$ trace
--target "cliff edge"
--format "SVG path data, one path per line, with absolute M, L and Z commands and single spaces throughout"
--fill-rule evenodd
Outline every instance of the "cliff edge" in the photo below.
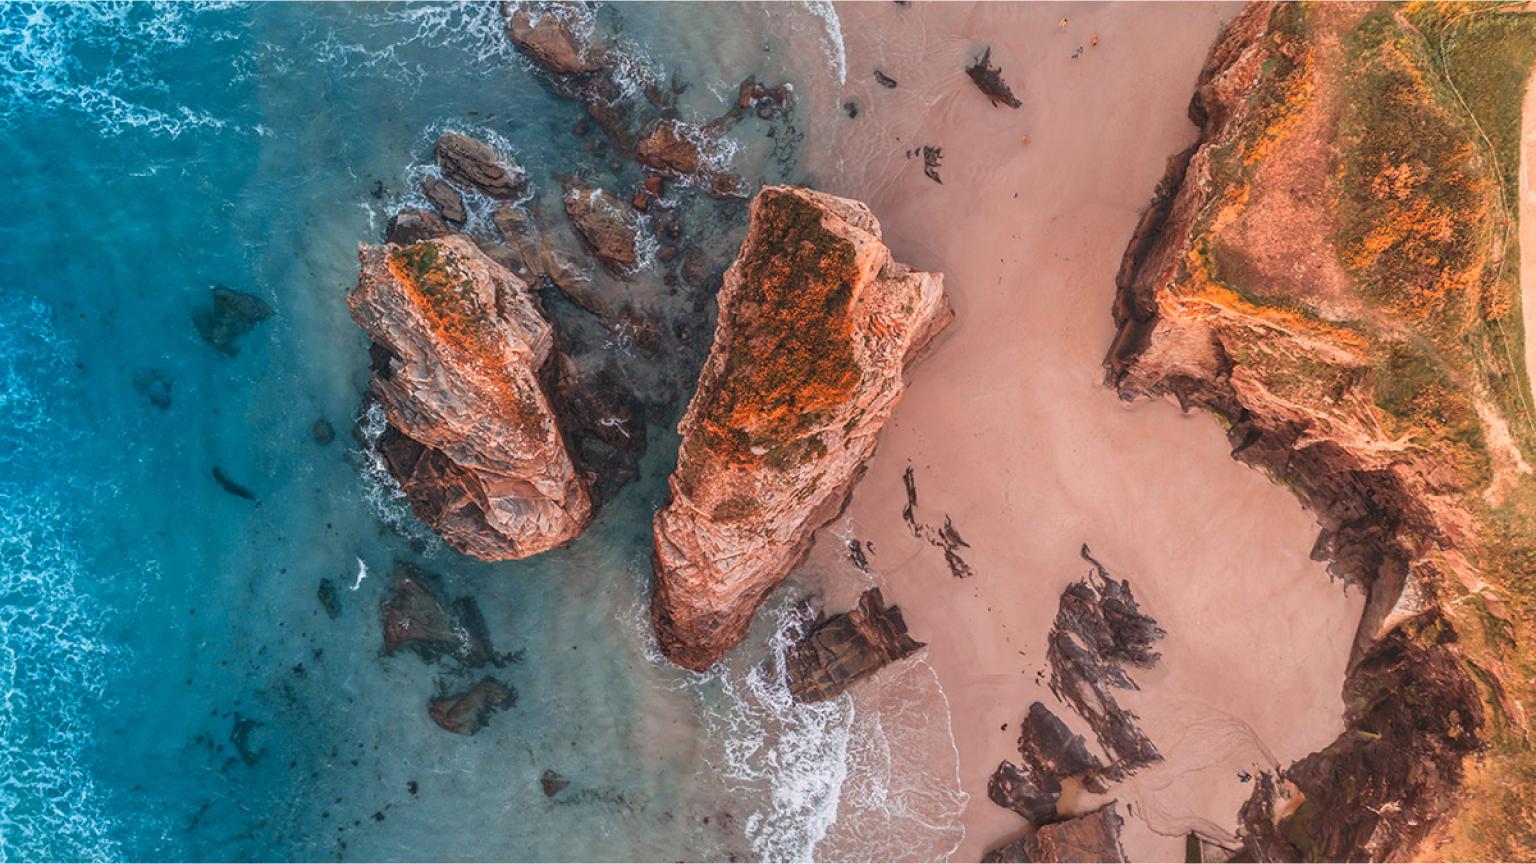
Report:
M 808 552 L 814 532 L 838 514 L 904 389 L 903 372 L 952 317 L 939 274 L 914 271 L 892 260 L 874 216 L 860 203 L 794 187 L 770 185 L 751 201 L 749 233 L 718 294 L 719 320 L 697 390 L 679 426 L 682 440 L 677 467 L 670 479 L 671 501 L 655 515 L 653 624 L 663 652 L 678 666 L 705 670 L 745 636 L 754 610 Z
M 1250 4 L 1228 27 L 1201 74 L 1189 114 L 1202 131 L 1198 144 L 1174 158 L 1127 251 L 1117 280 L 1116 337 L 1106 360 L 1108 382 L 1126 398 L 1163 395 L 1214 414 L 1227 429 L 1234 458 L 1265 471 L 1316 513 L 1322 530 L 1313 554 L 1369 593 L 1344 688 L 1347 730 L 1334 744 L 1262 782 L 1241 816 L 1254 860 L 1385 860 L 1415 856 L 1434 846 L 1455 857 L 1520 860 L 1536 852 L 1535 776 L 1523 705 L 1531 704 L 1536 547 L 1536 418 L 1520 366 L 1520 300 L 1511 258 L 1520 92 L 1536 54 L 1536 23 L 1493 7 L 1474 17 L 1447 5 Z

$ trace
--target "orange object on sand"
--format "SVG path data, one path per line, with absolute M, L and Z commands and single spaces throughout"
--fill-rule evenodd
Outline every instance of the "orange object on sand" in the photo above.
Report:
M 1095 33 L 1091 38 L 1091 45 L 1096 47 L 1099 43 L 1099 37 Z

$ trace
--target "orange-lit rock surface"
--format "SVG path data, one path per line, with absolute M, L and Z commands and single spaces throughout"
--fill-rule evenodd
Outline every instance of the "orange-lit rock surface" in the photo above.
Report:
M 751 203 L 749 233 L 718 294 L 720 312 L 714 341 L 695 394 L 680 424 L 682 441 L 677 468 L 670 479 L 671 501 L 655 515 L 653 622 L 662 650 L 674 662 L 690 669 L 704 670 L 745 636 L 754 610 L 808 551 L 814 531 L 837 515 L 902 393 L 904 371 L 952 317 L 939 274 L 914 271 L 892 259 L 873 215 L 860 203 L 794 187 L 766 186 Z
M 377 446 L 417 514 L 458 551 L 486 560 L 524 558 L 575 538 L 591 517 L 587 482 L 575 469 L 539 376 L 554 353 L 553 334 L 527 284 L 489 259 L 467 237 L 451 236 L 405 245 L 363 246 L 360 250 L 361 273 L 348 301 L 353 317 L 375 343 L 372 394 L 382 407 L 389 426 Z

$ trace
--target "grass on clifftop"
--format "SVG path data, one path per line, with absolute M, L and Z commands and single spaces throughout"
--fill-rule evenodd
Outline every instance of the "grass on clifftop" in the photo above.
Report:
M 859 275 L 853 245 L 822 227 L 820 209 L 789 192 L 764 192 L 755 210 L 746 258 L 741 262 L 741 284 L 729 313 L 732 338 L 716 390 L 704 405 L 700 418 L 704 439 L 710 450 L 730 461 L 742 463 L 761 461 L 775 468 L 788 468 L 827 452 L 817 429 L 854 391 L 863 375 L 853 351 L 852 291 Z
M 1536 411 L 1525 369 L 1517 237 L 1521 115 L 1528 76 L 1536 62 L 1536 17 L 1502 4 L 1413 3 L 1376 6 L 1362 13 L 1349 7 L 1278 4 L 1271 12 L 1258 79 L 1248 92 L 1239 136 L 1212 153 L 1212 202 L 1196 221 L 1176 292 L 1273 327 L 1224 328 L 1228 352 L 1276 394 L 1323 417 L 1353 409 L 1339 397 L 1358 380 L 1387 442 L 1399 443 L 1452 471 L 1436 482 L 1476 520 L 1477 542 L 1461 550 L 1493 589 L 1478 594 L 1448 576 L 1436 589 L 1457 630 L 1459 648 L 1489 707 L 1488 752 L 1470 763 L 1465 805 L 1448 827 L 1449 844 L 1436 852 L 1451 859 L 1536 860 L 1536 751 L 1526 726 L 1536 726 L 1536 478 L 1510 465 L 1516 457 L 1536 466 Z M 1249 240 L 1239 228 L 1245 207 L 1278 190 L 1261 188 L 1261 168 L 1270 160 L 1297 158 L 1299 117 L 1320 105 L 1333 105 L 1326 201 L 1286 198 L 1286 206 L 1322 208 L 1336 262 L 1347 278 L 1348 303 L 1327 303 L 1322 291 L 1281 294 L 1269 283 L 1263 260 L 1237 254 Z M 1334 364 L 1271 333 L 1341 346 L 1364 366 Z M 1479 403 L 1506 419 L 1518 455 L 1512 456 L 1499 427 L 1480 418 Z

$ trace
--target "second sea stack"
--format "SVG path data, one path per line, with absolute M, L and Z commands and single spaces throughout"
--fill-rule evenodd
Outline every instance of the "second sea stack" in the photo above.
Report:
M 939 274 L 915 271 L 892 259 L 873 214 L 861 203 L 795 187 L 770 185 L 751 201 L 749 233 L 719 292 L 719 321 L 697 390 L 679 427 L 682 435 L 678 464 L 670 479 L 671 501 L 655 515 L 653 623 L 662 650 L 674 664 L 704 670 L 746 636 L 753 612 L 809 550 L 814 532 L 838 514 L 904 389 L 904 371 L 953 317 Z

